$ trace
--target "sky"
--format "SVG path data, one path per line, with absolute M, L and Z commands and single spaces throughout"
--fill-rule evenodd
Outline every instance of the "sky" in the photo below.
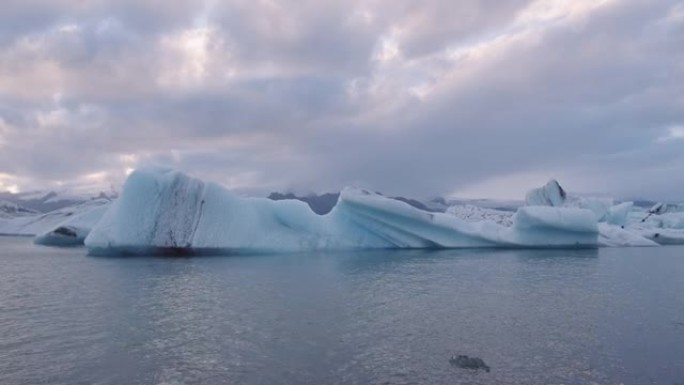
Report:
M 255 195 L 271 191 L 328 192 L 351 184 L 391 194 L 418 197 L 450 196 L 522 199 L 525 191 L 555 176 L 569 191 L 614 195 L 618 197 L 684 200 L 684 1 L 642 0 L 188 0 L 3 0 L 0 16 L 0 190 L 118 188 L 134 168 L 151 165 L 166 166 Z

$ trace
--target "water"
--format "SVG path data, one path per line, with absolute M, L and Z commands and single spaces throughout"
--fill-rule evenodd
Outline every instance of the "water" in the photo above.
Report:
M 233 257 L 165 258 L 119 258 L 87 257 L 84 249 L 56 249 L 34 246 L 26 238 L 0 238 L 0 384 L 483 384 L 684 384 L 684 248 L 675 247 L 560 251 L 393 251 Z M 447 362 L 454 353 L 480 357 L 491 367 L 491 373 L 455 368 Z

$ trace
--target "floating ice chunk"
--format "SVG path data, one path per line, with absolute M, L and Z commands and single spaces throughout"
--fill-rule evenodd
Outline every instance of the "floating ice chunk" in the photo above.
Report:
M 76 246 L 83 245 L 85 239 L 95 225 L 101 218 L 109 207 L 109 202 L 99 206 L 93 207 L 76 214 L 70 216 L 50 229 L 36 236 L 34 243 L 43 245 L 54 246 Z
M 662 245 L 684 244 L 684 213 L 669 213 L 650 217 L 635 223 L 629 223 L 624 227 L 629 231 L 640 235 Z
M 609 224 L 620 226 L 626 225 L 630 212 L 632 211 L 634 206 L 633 202 L 624 202 L 617 205 L 610 207 L 608 212 L 605 217 L 605 221 Z
M 614 204 L 613 199 L 609 198 L 585 197 L 580 198 L 576 198 L 569 202 L 566 202 L 565 206 L 574 207 L 578 207 L 587 209 L 593 212 L 598 222 L 605 221 L 607 216 L 609 213 L 611 208 Z
M 659 244 L 647 238 L 636 232 L 626 230 L 622 227 L 606 223 L 600 223 L 599 226 L 600 233 L 599 240 L 599 245 L 607 247 L 636 247 L 659 246 Z
M 585 247 L 597 245 L 598 226 L 593 212 L 587 209 L 575 208 L 567 208 L 535 206 L 519 208 L 513 219 L 513 229 L 517 243 L 528 246 L 565 246 L 572 245 Z
M 72 221 L 78 221 L 81 215 L 95 208 L 107 206 L 111 202 L 107 199 L 95 199 L 74 205 L 66 207 L 44 214 L 39 214 L 35 213 L 8 219 L 0 219 L 0 234 L 5 235 L 12 235 L 33 236 L 50 232 L 65 223 L 69 224 Z M 94 225 L 98 218 L 95 218 L 89 221 Z
M 431 213 L 419 210 L 399 201 L 389 199 L 381 195 L 361 190 L 348 188 L 342 191 L 340 202 L 331 213 L 337 226 L 341 226 L 346 237 L 350 235 L 356 237 L 371 235 L 387 243 L 381 247 L 400 248 L 452 248 L 475 247 L 492 247 L 501 246 L 499 233 L 506 228 L 488 222 L 478 223 L 467 223 L 451 215 L 442 213 Z
M 130 175 L 119 198 L 105 214 L 86 239 L 86 246 L 89 242 L 102 247 L 113 245 L 125 245 L 132 248 L 141 247 L 180 248 L 189 247 L 200 213 L 205 184 L 200 181 L 171 170 L 158 168 L 135 172 Z
M 530 190 L 526 195 L 525 201 L 527 206 L 562 206 L 566 199 L 567 195 L 566 193 L 560 185 L 555 179 L 551 179 L 545 186 Z
M 684 231 L 680 230 L 672 229 L 649 229 L 641 232 L 641 235 L 661 245 L 680 245 L 684 244 Z

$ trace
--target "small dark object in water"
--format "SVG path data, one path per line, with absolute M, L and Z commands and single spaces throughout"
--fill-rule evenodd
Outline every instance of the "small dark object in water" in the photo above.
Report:
M 65 227 L 59 227 L 53 231 L 56 234 L 72 237 L 77 237 L 77 233 L 73 230 L 71 228 Z
M 490 368 L 481 358 L 475 357 L 470 357 L 466 355 L 460 355 L 456 356 L 452 356 L 449 360 L 449 363 L 456 366 L 460 368 L 469 369 L 480 370 L 485 370 L 486 372 L 490 372 Z

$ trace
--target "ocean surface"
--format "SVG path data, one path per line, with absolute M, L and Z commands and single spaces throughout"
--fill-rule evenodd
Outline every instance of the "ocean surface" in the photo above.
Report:
M 246 256 L 219 256 L 184 258 L 87 256 L 85 248 L 63 249 L 34 246 L 29 238 L 0 237 L 0 384 L 267 384 L 668 384 L 684 385 L 684 247 L 583 250 L 513 250 L 387 251 Z M 463 369 L 450 364 L 449 357 L 460 354 L 482 358 L 492 371 Z

